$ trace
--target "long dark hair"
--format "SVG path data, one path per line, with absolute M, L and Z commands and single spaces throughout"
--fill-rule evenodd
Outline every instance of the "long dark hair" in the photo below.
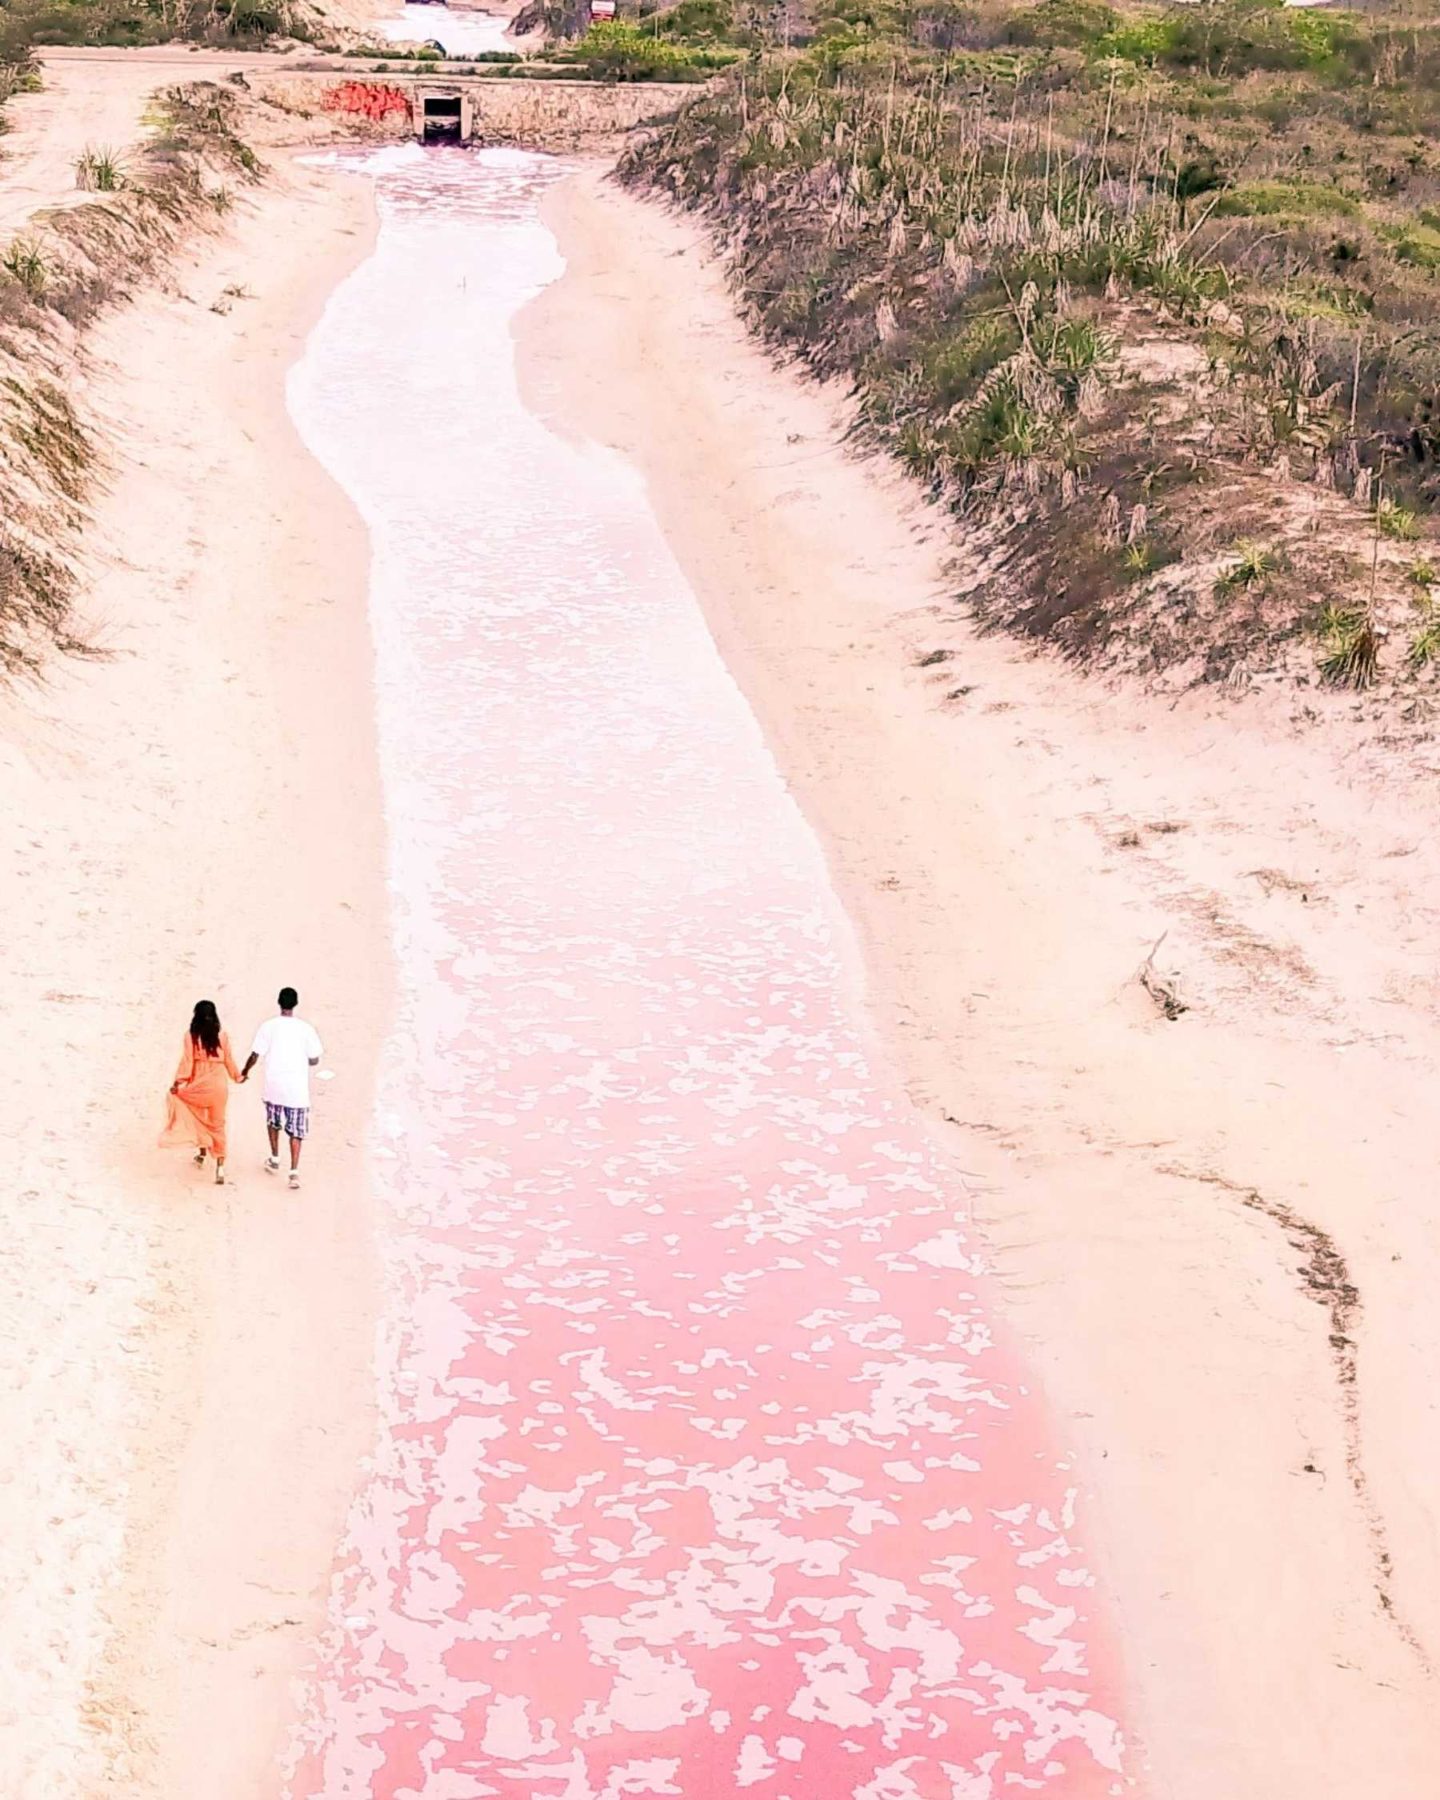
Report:
M 190 1037 L 211 1056 L 217 1056 L 220 1051 L 221 1026 L 215 1004 L 208 1000 L 200 1000 L 195 1006 L 189 1030 Z

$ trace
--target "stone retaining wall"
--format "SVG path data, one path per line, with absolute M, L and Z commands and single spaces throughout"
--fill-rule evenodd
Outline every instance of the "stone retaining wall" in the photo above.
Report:
M 469 106 L 475 144 L 496 143 L 553 151 L 580 151 L 611 147 L 634 127 L 661 118 L 698 92 L 694 85 L 634 83 L 610 84 L 568 81 L 414 75 L 270 71 L 249 77 L 250 90 L 282 115 L 266 136 L 279 143 L 287 137 L 283 119 L 296 120 L 295 135 L 311 142 L 318 137 L 351 138 L 357 136 L 390 142 L 416 135 L 420 91 L 461 92 Z

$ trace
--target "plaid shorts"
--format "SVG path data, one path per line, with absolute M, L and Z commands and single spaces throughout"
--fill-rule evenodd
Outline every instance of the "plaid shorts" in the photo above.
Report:
M 282 1131 L 291 1139 L 303 1140 L 308 1134 L 309 1108 L 301 1108 L 278 1105 L 266 1101 L 265 1106 L 267 1128 Z

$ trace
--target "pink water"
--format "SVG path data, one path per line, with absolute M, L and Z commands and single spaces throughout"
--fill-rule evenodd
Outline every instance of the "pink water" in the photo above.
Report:
M 509 331 L 515 312 L 562 268 L 536 204 L 562 168 L 536 155 L 410 149 L 369 155 L 384 219 L 376 254 L 337 292 L 292 381 L 292 409 L 307 439 L 361 508 L 374 537 L 373 619 L 400 996 L 374 1123 L 388 1294 L 378 1350 L 383 1429 L 353 1508 L 290 1775 L 293 1799 L 756 1795 L 762 1800 L 968 1800 L 1029 1791 L 1071 1800 L 1127 1791 L 1091 1576 L 1076 1542 L 1074 1481 L 1012 1351 L 992 1341 L 993 1301 L 957 1180 L 871 1060 L 845 927 L 818 851 L 651 515 L 642 483 L 620 459 L 559 441 L 519 403 Z

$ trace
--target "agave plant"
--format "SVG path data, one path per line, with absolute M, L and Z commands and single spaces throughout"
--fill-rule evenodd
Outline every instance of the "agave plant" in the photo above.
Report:
M 84 191 L 115 192 L 122 190 L 126 184 L 118 156 L 109 149 L 87 147 L 75 161 L 76 185 Z
M 1216 583 L 1217 593 L 1223 593 L 1264 586 L 1280 566 L 1280 559 L 1276 552 L 1253 541 L 1243 540 L 1231 547 L 1234 561 L 1222 571 Z
M 1362 690 L 1372 686 L 1378 677 L 1380 638 L 1368 608 L 1340 606 L 1332 602 L 1327 604 L 1321 618 L 1322 653 L 1320 664 L 1322 677 L 1330 684 Z
M 36 296 L 43 292 L 49 282 L 50 266 L 44 252 L 34 240 L 17 240 L 8 247 L 0 261 L 0 266 L 30 294 Z
M 1430 667 L 1440 660 L 1440 618 L 1430 615 L 1412 640 L 1407 653 L 1407 660 L 1411 668 L 1417 671 Z

